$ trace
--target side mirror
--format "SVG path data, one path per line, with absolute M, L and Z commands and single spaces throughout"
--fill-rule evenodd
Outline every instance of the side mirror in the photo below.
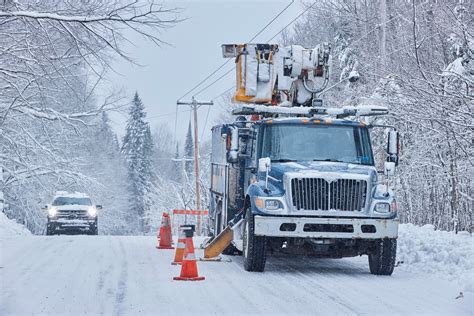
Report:
M 394 176 L 395 174 L 395 164 L 394 162 L 386 161 L 384 165 L 384 175 L 388 177 L 390 176 Z
M 258 161 L 258 172 L 265 172 L 266 175 L 265 180 L 265 190 L 263 190 L 267 193 L 269 193 L 268 184 L 269 172 L 271 169 L 271 159 L 268 157 L 263 157 L 265 158 L 260 158 Z
M 40 208 L 43 210 L 47 210 L 48 209 L 48 205 L 46 205 L 48 204 L 44 205 Z
M 399 155 L 399 147 L 400 149 L 399 142 L 399 135 L 398 131 L 390 131 L 388 134 L 387 155 L 388 155 L 387 160 L 389 162 L 393 162 L 396 166 L 398 165 Z
M 96 205 L 96 209 L 99 210 L 103 209 L 102 205 Z
M 271 159 L 268 157 L 264 157 L 266 158 L 260 158 L 258 161 L 258 172 L 266 172 L 271 170 Z
M 228 164 L 229 163 L 235 163 L 238 161 L 239 141 L 238 132 L 238 128 L 234 126 L 229 126 L 228 129 L 226 136 L 226 148 L 227 152 L 226 156 Z

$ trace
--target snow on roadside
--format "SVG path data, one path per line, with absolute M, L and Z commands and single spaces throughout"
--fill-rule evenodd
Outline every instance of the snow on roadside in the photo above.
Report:
M 436 231 L 433 225 L 425 225 L 421 227 L 410 224 L 401 224 L 399 230 L 397 261 L 401 262 L 397 269 L 408 271 L 419 272 L 438 276 L 445 279 L 456 282 L 462 287 L 461 291 L 467 291 L 474 292 L 474 238 L 467 232 L 460 232 L 456 235 L 454 232 Z
M 7 217 L 4 213 L 0 212 L 0 238 L 9 237 L 7 236 L 27 235 L 31 235 L 31 232 L 24 226 L 8 218 Z

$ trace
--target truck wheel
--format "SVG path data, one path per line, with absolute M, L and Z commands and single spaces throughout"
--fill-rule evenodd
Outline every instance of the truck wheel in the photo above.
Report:
M 371 274 L 378 275 L 391 275 L 393 272 L 396 260 L 397 239 L 382 239 L 376 241 L 375 247 L 373 251 L 368 255 L 369 259 L 369 266 Z
M 244 267 L 246 271 L 257 272 L 263 272 L 265 267 L 266 259 L 266 249 L 265 245 L 266 241 L 264 236 L 254 236 L 254 216 L 251 212 L 250 207 L 249 207 L 246 212 L 244 232 L 243 241 L 243 245 Z

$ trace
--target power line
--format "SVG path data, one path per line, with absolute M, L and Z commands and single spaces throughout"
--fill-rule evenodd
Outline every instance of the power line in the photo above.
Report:
M 196 89 L 208 79 L 216 73 L 226 65 L 231 59 L 227 59 L 226 61 L 211 73 L 206 77 L 203 79 L 196 85 L 193 88 L 189 90 L 183 95 L 179 98 L 177 99 L 179 100 L 183 99 L 185 97 L 195 90 Z
M 212 82 L 200 90 L 196 93 L 194 95 L 196 96 L 200 94 L 202 92 L 206 90 L 213 85 L 226 76 L 233 71 L 234 71 L 234 67 L 227 71 L 222 75 Z
M 312 4 L 305 9 L 298 15 L 294 18 L 279 31 L 268 40 L 267 39 L 267 43 L 274 39 L 274 38 L 280 34 L 313 7 L 318 2 L 315 0 Z M 180 99 L 184 98 L 186 96 L 190 93 L 195 90 L 200 86 L 212 76 L 224 67 L 231 59 L 228 59 L 216 69 L 212 73 L 207 76 L 191 89 L 186 92 Z M 252 41 L 259 35 L 293 4 L 295 0 L 291 0 L 293 1 L 289 4 L 282 10 L 269 22 L 258 32 L 251 38 L 248 42 Z M 212 82 L 194 94 L 195 97 L 212 86 L 227 75 L 235 69 L 233 67 L 222 75 Z M 201 138 L 202 138 L 207 124 L 208 118 L 211 109 L 209 105 Z M 223 95 L 232 89 L 234 87 L 230 87 L 210 100 L 214 100 Z M 175 124 L 175 136 L 176 134 L 177 118 Z
M 265 27 L 258 32 L 253 38 L 248 41 L 249 44 L 252 41 L 259 35 L 270 25 L 284 12 L 294 3 L 294 0 L 291 0 L 293 1 L 289 4 L 281 11 L 269 22 L 265 26 Z
M 269 39 L 266 43 L 268 43 L 280 34 L 287 28 L 302 16 L 308 11 L 313 8 L 317 1 L 314 1 L 312 5 L 309 6 L 293 19 L 279 31 Z M 359 38 L 349 44 L 348 47 L 358 42 L 364 38 L 369 35 L 381 26 L 382 25 L 378 25 Z M 199 93 L 203 92 L 206 89 L 211 86 L 226 75 L 228 74 L 226 73 L 217 80 L 209 85 L 205 88 L 200 90 Z M 224 94 L 231 89 L 233 88 L 231 87 L 211 99 L 212 100 L 214 100 Z M 401 17 L 399 16 L 401 15 L 396 15 L 384 23 L 385 24 L 386 24 Z
M 293 19 L 284 27 L 278 32 L 269 39 L 266 43 L 268 43 L 281 33 L 309 10 L 314 7 L 314 5 L 318 2 L 316 1 L 318 0 L 314 1 L 312 5 L 309 6 L 305 9 L 297 16 Z M 217 79 L 200 90 L 196 93 L 194 95 L 196 96 L 206 90 L 213 85 L 230 73 L 233 69 L 233 67 Z M 232 59 L 228 59 L 220 68 L 222 68 L 227 62 L 231 60 Z M 250 43 L 256 36 L 249 41 Z M 256 34 L 260 34 L 262 32 L 260 32 Z M 214 100 L 215 98 L 211 99 Z M 268 23 L 267 26 L 269 25 Z
M 226 61 L 211 73 L 203 79 L 196 85 L 191 89 L 189 90 L 183 95 L 179 98 L 177 99 L 179 100 L 185 97 L 195 90 L 200 86 L 212 76 L 225 66 L 231 59 L 227 59 Z M 295 0 L 293 0 L 283 9 L 273 18 L 258 32 L 247 42 L 250 42 L 252 41 L 266 29 L 282 14 L 293 4 Z
M 147 119 L 159 118 L 160 117 L 171 116 L 177 114 L 174 112 L 167 112 L 169 113 L 160 114 L 147 117 Z M 179 113 L 182 113 L 190 111 L 191 110 L 182 110 L 184 111 L 179 111 Z
M 207 124 L 209 115 L 210 114 L 211 106 L 208 106 L 208 110 L 206 116 L 205 122 L 201 133 L 201 139 L 203 138 L 204 134 L 204 133 L 206 129 Z
M 212 101 L 213 99 L 213 101 L 222 96 L 226 93 L 233 89 L 234 87 L 232 86 L 228 88 L 222 92 L 211 99 Z
M 319 1 L 315 0 L 312 5 L 311 5 L 304 10 L 297 16 L 292 20 L 284 27 L 267 41 L 267 43 L 274 39 L 274 38 L 280 34 L 287 28 L 297 20 L 309 10 L 314 7 L 314 5 Z

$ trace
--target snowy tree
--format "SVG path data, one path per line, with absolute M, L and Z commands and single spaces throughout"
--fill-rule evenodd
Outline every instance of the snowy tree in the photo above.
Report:
M 99 215 L 100 227 L 99 232 L 102 234 L 130 234 L 134 233 L 130 228 L 127 220 L 128 202 L 127 179 L 127 167 L 124 159 L 120 152 L 120 148 L 117 138 L 110 125 L 110 121 L 107 114 L 103 113 L 100 120 L 92 129 L 88 138 L 88 143 L 86 147 L 88 151 L 84 159 L 85 163 L 84 168 L 80 168 L 82 173 L 95 177 L 99 183 L 98 184 L 89 186 L 86 190 L 94 200 L 103 205 L 103 210 L 100 210 Z
M 326 40 L 332 44 L 334 57 L 340 62 L 333 64 L 330 87 L 320 95 L 326 104 L 337 105 L 350 103 L 356 104 L 367 98 L 383 102 L 391 109 L 391 115 L 381 119 L 384 123 L 396 126 L 402 135 L 403 142 L 401 158 L 397 176 L 399 215 L 402 221 L 418 224 L 432 224 L 439 229 L 454 230 L 473 228 L 472 176 L 473 172 L 473 91 L 474 73 L 472 60 L 474 45 L 473 35 L 474 21 L 473 17 L 474 3 L 465 0 L 431 1 L 367 1 L 323 0 L 314 4 L 304 19 L 296 24 L 294 30 L 284 37 L 285 44 L 303 44 L 310 47 Z M 378 133 L 374 133 L 375 150 L 381 164 L 384 154 L 383 140 Z M 360 80 L 352 83 L 350 73 L 356 69 Z
M 174 157 L 173 170 L 175 174 L 175 179 L 177 183 L 181 183 L 183 179 L 182 169 L 182 163 L 179 148 L 179 143 L 176 143 L 176 149 Z
M 156 176 L 153 169 L 152 159 L 153 151 L 153 143 L 149 125 L 145 120 L 146 114 L 144 110 L 144 105 L 137 92 L 133 99 L 129 112 L 129 117 L 127 121 L 126 132 L 123 140 L 122 151 L 128 164 L 128 178 L 129 202 L 129 219 L 132 221 L 138 219 L 139 230 L 145 233 L 149 232 L 150 227 L 149 224 L 151 217 L 153 202 L 153 196 L 156 191 Z
M 190 181 L 195 178 L 194 177 L 194 148 L 193 137 L 191 129 L 191 121 L 190 121 L 188 126 L 188 130 L 186 136 L 184 147 L 184 151 L 185 167 L 186 178 Z
M 157 31 L 176 22 L 175 11 L 166 9 L 150 0 L 148 3 L 94 0 L 77 3 L 57 0 L 49 1 L 0 1 L 0 23 L 3 35 L 0 39 L 0 165 L 5 172 L 3 191 L 8 207 L 6 214 L 22 222 L 35 233 L 42 233 L 46 217 L 40 206 L 50 201 L 55 190 L 78 190 L 85 191 L 102 186 L 101 179 L 89 171 L 94 160 L 90 160 L 91 136 L 100 122 L 101 114 L 109 110 L 115 110 L 121 106 L 121 96 L 108 95 L 101 101 L 96 99 L 96 90 L 111 68 L 110 60 L 115 56 L 131 60 L 122 48 L 127 29 L 136 32 L 159 45 L 160 41 Z

